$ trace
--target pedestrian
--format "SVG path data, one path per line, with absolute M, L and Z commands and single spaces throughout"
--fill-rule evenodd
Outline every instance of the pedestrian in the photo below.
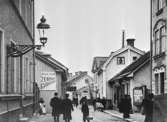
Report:
M 87 122 L 89 122 L 88 115 L 89 117 L 89 110 L 88 105 L 86 100 L 84 101 L 83 102 L 81 108 L 81 110 L 83 114 L 83 122 L 86 122 L 87 119 Z
M 105 110 L 106 107 L 106 100 L 104 96 L 103 99 L 101 101 L 104 107 Z
M 93 106 L 95 112 L 96 110 L 96 99 L 93 99 L 93 104 L 92 102 Z
M 77 109 L 78 103 L 78 97 L 77 96 L 73 98 L 74 105 Z
M 125 95 L 123 99 L 121 101 L 120 106 L 120 110 L 123 114 L 123 118 L 129 118 L 130 116 L 130 112 L 132 111 L 132 107 L 130 95 Z
M 80 103 L 82 106 L 83 103 L 87 98 L 86 96 L 85 96 L 80 99 Z
M 46 113 L 46 106 L 44 101 L 43 98 L 40 98 L 39 103 L 40 108 L 39 111 L 40 116 L 41 115 L 45 115 Z
M 65 98 L 63 101 L 63 112 L 64 110 L 63 114 L 63 118 L 65 121 L 66 122 L 70 122 L 70 121 L 72 118 L 71 113 L 74 109 L 73 108 L 72 101 L 68 98 L 69 96 L 69 94 L 67 94 L 66 93 Z
M 155 94 L 151 93 L 147 95 L 145 99 L 143 99 L 142 104 L 142 114 L 146 115 L 145 116 L 145 122 L 153 122 L 153 109 L 154 107 L 157 112 L 158 110 L 159 116 L 162 116 L 163 114 L 162 109 L 158 102 L 154 100 L 154 95 Z M 161 122 L 166 122 L 162 119 L 165 119 L 163 117 L 159 117 L 159 119 L 161 119 Z M 160 121 L 160 120 L 156 120 L 159 121 Z
M 59 118 L 61 111 L 61 101 L 58 97 L 58 93 L 56 91 L 54 94 L 54 97 L 51 99 L 50 104 L 52 108 L 52 115 L 54 118 L 54 122 L 59 122 Z

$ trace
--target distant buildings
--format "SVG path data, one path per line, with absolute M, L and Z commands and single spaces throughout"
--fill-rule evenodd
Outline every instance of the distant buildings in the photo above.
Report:
M 88 75 L 86 71 L 78 71 L 80 72 L 76 72 L 73 76 L 72 74 L 71 77 L 69 77 L 66 83 L 66 92 L 70 94 L 70 98 L 72 99 L 72 98 L 77 96 L 79 100 L 83 97 L 86 96 L 89 100 L 92 97 L 93 93 L 93 79 L 92 77 Z
M 65 84 L 66 79 L 67 81 L 68 70 L 69 69 L 62 64 L 53 58 L 49 54 L 45 54 L 42 52 L 37 52 L 35 53 L 36 61 L 36 70 L 35 74 L 36 78 L 36 81 L 39 87 L 40 93 L 40 97 L 43 98 L 46 104 L 46 107 L 47 113 L 51 113 L 50 100 L 54 95 L 55 92 L 57 92 L 59 97 L 63 98 L 65 94 L 65 88 L 64 90 Z

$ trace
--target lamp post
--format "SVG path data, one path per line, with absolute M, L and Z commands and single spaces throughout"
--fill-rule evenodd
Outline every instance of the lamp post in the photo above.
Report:
M 16 44 L 11 41 L 9 45 L 7 45 L 7 57 L 11 57 L 16 58 L 14 57 L 19 57 L 20 59 L 20 96 L 21 96 L 20 100 L 21 114 L 23 114 L 23 87 L 22 89 L 23 81 L 23 76 L 22 72 L 23 68 L 22 66 L 23 66 L 22 62 L 23 63 L 22 57 L 27 53 L 32 50 L 38 49 L 39 50 L 42 48 L 40 47 L 44 47 L 47 42 L 47 37 L 45 36 L 46 32 L 45 31 L 51 27 L 46 23 L 46 20 L 43 15 L 41 19 L 40 18 L 40 22 L 41 23 L 37 24 L 37 28 L 39 32 L 40 40 L 39 38 L 41 45 L 35 45 L 35 41 L 32 45 L 26 44 Z M 35 104 L 34 102 L 35 96 L 34 91 L 35 89 L 34 84 L 33 82 L 33 105 Z M 34 69 L 34 76 L 35 74 L 35 56 L 33 53 L 33 60 L 34 63 L 33 67 L 34 65 L 33 71 Z M 35 83 L 35 75 L 34 77 L 34 81 Z M 34 105 L 33 107 L 33 109 L 35 109 L 34 106 L 35 107 Z M 7 58 L 7 62 L 8 62 L 8 58 Z

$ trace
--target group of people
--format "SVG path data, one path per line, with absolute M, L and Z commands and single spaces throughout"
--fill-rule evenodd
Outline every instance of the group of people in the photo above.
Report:
M 152 93 L 148 93 L 143 100 L 141 104 L 141 114 L 145 115 L 145 119 L 144 122 L 153 122 L 153 117 L 154 119 L 153 113 L 153 109 L 155 109 L 160 112 L 158 113 L 161 115 L 163 115 L 162 109 L 158 102 L 154 100 L 154 94 Z M 132 107 L 130 95 L 124 95 L 124 96 L 121 100 L 120 104 L 119 105 L 119 110 L 122 114 L 123 112 L 123 117 L 125 118 L 129 118 L 130 116 L 131 111 L 132 113 Z
M 58 92 L 54 93 L 54 97 L 52 98 L 50 102 L 50 106 L 52 107 L 52 115 L 54 119 L 54 122 L 59 122 L 59 118 L 61 114 L 63 114 L 63 118 L 65 121 L 66 122 L 70 122 L 71 118 L 72 120 L 71 112 L 74 110 L 73 107 L 72 101 L 68 98 L 69 96 L 69 94 L 67 94 L 65 95 L 65 99 L 61 100 L 63 99 L 58 98 L 58 93 L 56 93 Z M 83 122 L 86 122 L 87 119 L 87 122 L 89 122 L 89 109 L 87 99 L 88 98 L 84 97 L 80 100 L 81 107 L 81 111 L 83 114 Z M 77 99 L 75 102 L 74 106 L 75 104 L 76 108 L 78 106 L 78 102 L 76 104 L 76 101 L 78 101 Z
M 67 94 L 65 95 L 65 99 L 61 100 L 62 99 L 58 98 L 58 93 L 56 93 L 58 92 L 54 93 L 54 97 L 51 99 L 50 104 L 52 108 L 52 115 L 54 118 L 54 122 L 59 122 L 60 113 L 61 114 L 63 114 L 63 118 L 65 121 L 66 122 L 70 122 L 70 121 L 72 118 L 71 113 L 74 109 L 73 108 L 72 101 L 68 98 L 69 96 L 69 94 Z

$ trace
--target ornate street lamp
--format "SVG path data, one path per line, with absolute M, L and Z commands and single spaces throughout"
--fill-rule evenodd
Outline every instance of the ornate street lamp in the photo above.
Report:
M 35 49 L 35 48 L 39 50 L 39 48 L 40 50 L 42 46 L 44 47 L 47 42 L 46 31 L 46 30 L 50 28 L 50 25 L 46 23 L 46 20 L 44 16 L 42 16 L 41 20 L 40 18 L 40 22 L 41 23 L 37 24 L 37 30 L 38 28 L 40 38 L 39 38 L 41 45 L 37 45 L 33 44 L 31 45 L 27 44 L 29 45 L 21 44 L 22 45 L 16 44 L 12 42 L 7 46 L 8 56 L 8 57 L 12 56 L 10 57 L 19 57 L 27 53 L 33 49 Z
M 46 19 L 44 17 L 43 15 L 42 18 L 39 20 L 41 21 L 37 26 L 38 31 L 39 29 L 40 41 L 43 46 L 45 46 L 45 45 L 47 42 L 47 37 L 44 35 L 46 34 L 45 30 L 50 28 L 50 26 L 46 23 Z

